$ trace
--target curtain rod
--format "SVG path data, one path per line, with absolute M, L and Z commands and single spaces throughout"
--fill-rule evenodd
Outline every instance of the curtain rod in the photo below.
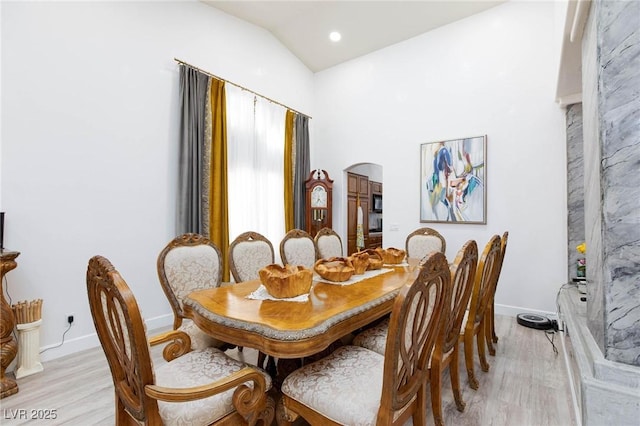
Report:
M 194 69 L 211 77 L 221 80 L 225 82 L 233 85 L 241 89 L 268 100 L 269 101 L 276 104 L 288 109 L 298 114 L 306 117 L 312 120 L 312 117 L 306 114 L 300 112 L 290 107 L 272 99 L 240 85 L 220 77 L 200 68 L 199 68 L 179 59 L 175 58 L 173 59 L 180 64 L 188 66 Z

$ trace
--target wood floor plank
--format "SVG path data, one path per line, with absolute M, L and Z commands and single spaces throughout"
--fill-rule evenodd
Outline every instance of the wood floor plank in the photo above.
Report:
M 461 387 L 467 406 L 463 413 L 457 412 L 451 391 L 447 371 L 443 376 L 443 411 L 445 422 L 449 425 L 462 426 L 562 426 L 575 425 L 567 376 L 561 355 L 555 355 L 551 345 L 542 331 L 526 328 L 517 324 L 515 318 L 498 316 L 496 320 L 496 330 L 500 339 L 496 346 L 496 357 L 487 356 L 490 366 L 489 372 L 482 372 L 476 357 L 476 375 L 481 385 L 476 392 L 468 386 L 463 356 L 460 361 Z M 17 394 L 0 400 L 0 424 L 9 426 L 28 425 L 82 425 L 114 425 L 114 394 L 111 376 L 105 357 L 100 347 L 93 349 L 44 363 L 44 371 L 18 380 L 20 390 Z M 241 354 L 236 350 L 227 351 L 232 356 L 254 364 L 257 358 L 256 351 L 246 347 Z M 39 420 L 30 418 L 31 410 L 48 410 L 56 410 L 57 419 Z M 153 361 L 156 366 L 164 362 L 161 353 L 162 347 L 153 347 L 152 352 Z M 28 418 L 16 419 L 11 417 L 20 414 L 22 409 Z M 433 423 L 430 411 L 427 415 L 429 425 Z

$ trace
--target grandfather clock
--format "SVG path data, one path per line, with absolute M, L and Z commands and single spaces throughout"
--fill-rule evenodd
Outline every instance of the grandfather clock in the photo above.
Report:
M 306 194 L 306 231 L 314 238 L 318 231 L 324 227 L 332 228 L 332 188 L 333 180 L 330 179 L 328 173 L 324 170 L 317 169 L 312 171 L 305 182 Z

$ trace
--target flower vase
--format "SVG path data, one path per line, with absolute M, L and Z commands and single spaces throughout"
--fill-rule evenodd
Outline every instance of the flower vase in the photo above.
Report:
M 584 259 L 578 259 L 577 264 L 576 276 L 580 278 L 585 278 L 586 276 L 586 260 Z

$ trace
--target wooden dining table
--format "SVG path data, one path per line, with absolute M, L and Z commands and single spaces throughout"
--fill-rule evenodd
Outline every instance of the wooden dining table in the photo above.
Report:
M 335 341 L 382 317 L 391 312 L 394 299 L 403 285 L 413 282 L 417 275 L 417 268 L 406 265 L 387 266 L 376 275 L 349 285 L 330 283 L 314 279 L 307 301 L 300 302 L 279 300 L 257 300 L 248 298 L 261 284 L 260 279 L 216 288 L 196 291 L 189 294 L 183 301 L 185 314 L 201 329 L 211 336 L 231 344 L 253 348 L 280 359 L 300 358 L 316 354 L 330 346 Z

